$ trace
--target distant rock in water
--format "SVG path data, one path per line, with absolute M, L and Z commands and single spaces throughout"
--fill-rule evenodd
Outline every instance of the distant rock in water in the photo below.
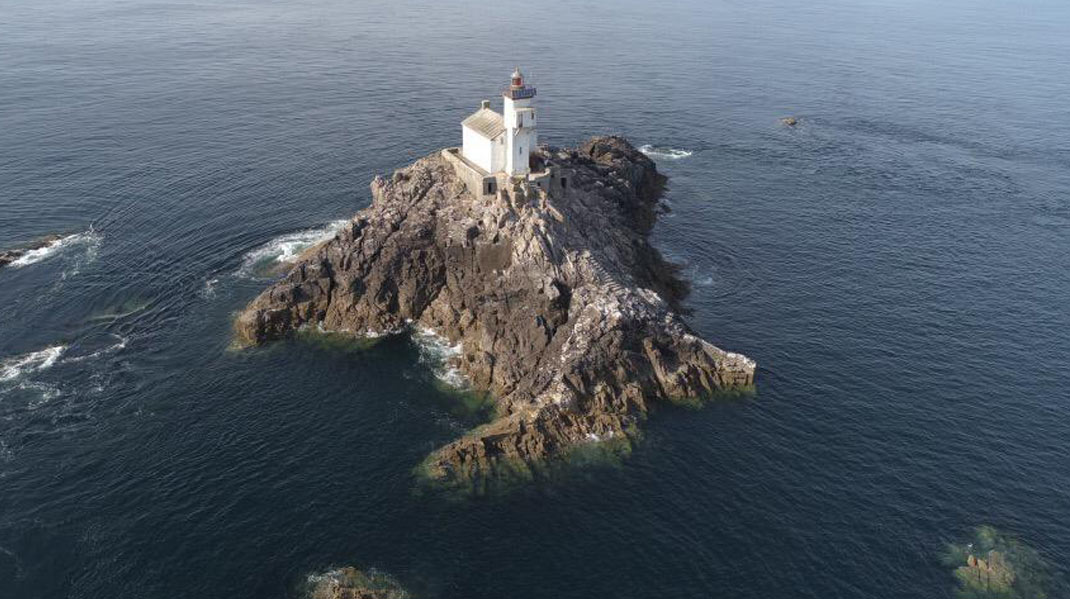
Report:
M 1049 597 L 1066 597 L 1069 590 L 1062 581 L 1054 576 L 1050 567 L 1038 553 L 1015 538 L 1000 532 L 989 526 L 981 526 L 976 529 L 969 543 L 949 545 L 945 558 L 947 565 L 953 568 L 953 573 L 958 585 L 954 596 L 960 599 L 1041 599 Z
M 364 573 L 352 567 L 345 567 L 322 574 L 310 576 L 308 581 L 309 587 L 307 596 L 311 599 L 406 599 L 410 596 L 390 576 L 374 571 Z
M 496 418 L 431 454 L 422 470 L 432 478 L 449 482 L 504 471 L 522 471 L 586 445 L 611 440 L 628 442 L 637 432 L 636 426 L 658 402 L 690 402 L 754 383 L 755 362 L 742 355 L 724 351 L 697 337 L 676 313 L 688 287 L 648 241 L 664 180 L 651 160 L 620 137 L 598 137 L 575 149 L 540 148 L 532 161 L 550 174 L 537 183 L 515 180 L 490 195 L 468 190 L 448 152 L 431 155 L 372 183 L 373 201 L 333 238 L 304 253 L 289 274 L 259 296 L 240 314 L 235 325 L 237 342 L 246 345 L 263 344 L 306 326 L 373 336 L 404 331 L 414 325 L 432 331 L 460 349 L 454 365 L 479 390 L 490 392 L 496 402 Z
M 781 123 L 789 127 L 795 127 L 798 123 L 798 118 L 791 116 L 787 116 L 789 117 L 784 117 L 780 119 Z
M 41 238 L 25 246 L 6 250 L 0 250 L 0 268 L 8 265 L 22 258 L 27 254 L 33 251 L 48 247 L 62 240 L 64 236 L 52 234 Z

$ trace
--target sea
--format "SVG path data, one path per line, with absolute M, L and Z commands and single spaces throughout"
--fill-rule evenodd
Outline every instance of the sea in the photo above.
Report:
M 0 269 L 0 599 L 298 598 L 316 578 L 343 566 L 388 573 L 417 598 L 585 598 L 951 598 L 956 586 L 944 550 L 982 524 L 994 526 L 1033 548 L 1064 578 L 1070 568 L 1070 4 L 1064 0 L 576 0 L 469 2 L 414 0 L 1 0 L 0 5 L 0 249 L 55 233 L 64 237 Z M 460 120 L 498 93 L 516 65 L 538 89 L 540 142 L 570 147 L 595 134 L 622 134 L 652 157 L 669 181 L 653 242 L 691 281 L 687 321 L 700 336 L 755 359 L 759 366 L 754 394 L 652 413 L 630 454 L 581 463 L 500 491 L 447 498 L 418 484 L 413 472 L 428 453 L 482 422 L 485 415 L 459 400 L 448 344 L 423 332 L 364 343 L 332 335 L 307 335 L 253 350 L 231 349 L 233 319 L 298 254 L 370 203 L 370 180 L 460 140 Z

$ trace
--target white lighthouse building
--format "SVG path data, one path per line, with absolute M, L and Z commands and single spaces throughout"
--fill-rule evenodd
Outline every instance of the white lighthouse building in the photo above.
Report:
M 492 175 L 500 172 L 510 176 L 526 175 L 530 173 L 530 155 L 537 145 L 536 114 L 533 104 L 537 89 L 526 84 L 518 67 L 512 74 L 510 85 L 503 90 L 503 115 L 491 110 L 489 101 L 484 100 L 480 109 L 462 121 L 462 156 L 487 173 Z

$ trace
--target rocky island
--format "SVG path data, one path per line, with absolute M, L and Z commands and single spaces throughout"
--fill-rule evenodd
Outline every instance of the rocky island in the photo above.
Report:
M 512 178 L 512 186 L 488 195 L 466 183 L 449 150 L 420 159 L 389 178 L 378 177 L 371 183 L 372 205 L 358 213 L 335 237 L 307 251 L 285 277 L 257 297 L 236 319 L 236 339 L 242 345 L 262 345 L 306 326 L 370 337 L 400 333 L 412 326 L 425 327 L 463 348 L 456 365 L 478 389 L 491 393 L 496 403 L 496 418 L 431 454 L 424 469 L 432 478 L 450 481 L 489 474 L 501 468 L 526 468 L 584 445 L 613 439 L 630 440 L 639 423 L 656 404 L 711 396 L 718 391 L 751 385 L 756 363 L 742 355 L 725 351 L 697 337 L 677 314 L 688 287 L 647 239 L 657 215 L 659 194 L 665 180 L 652 161 L 620 137 L 598 137 L 574 149 L 537 148 L 531 160 L 550 176 L 540 180 Z

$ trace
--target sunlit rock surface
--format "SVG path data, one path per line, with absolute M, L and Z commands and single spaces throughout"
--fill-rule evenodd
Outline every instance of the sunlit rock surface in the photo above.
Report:
M 639 423 L 656 403 L 707 398 L 719 391 L 752 385 L 756 363 L 741 354 L 725 351 L 696 336 L 676 313 L 688 287 L 648 241 L 664 180 L 652 161 L 620 137 L 599 137 L 571 150 L 542 148 L 534 159 L 554 174 L 542 188 L 520 181 L 489 197 L 470 193 L 447 159 L 435 153 L 372 183 L 373 204 L 356 215 L 334 238 L 306 252 L 289 273 L 250 304 L 235 322 L 240 344 L 263 344 L 307 326 L 368 336 L 396 333 L 415 325 L 434 332 L 460 348 L 455 366 L 476 388 L 493 394 L 497 418 L 433 453 L 422 470 L 436 480 L 458 480 L 504 468 L 523 469 L 586 444 L 632 438 Z

